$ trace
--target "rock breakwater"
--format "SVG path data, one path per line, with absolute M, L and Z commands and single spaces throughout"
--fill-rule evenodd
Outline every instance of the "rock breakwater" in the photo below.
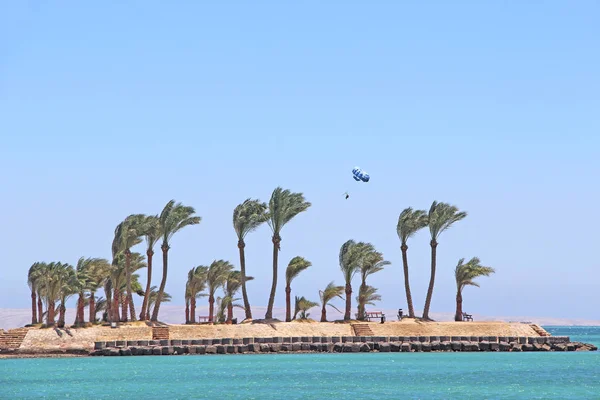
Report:
M 95 342 L 94 349 L 89 354 L 93 356 L 130 356 L 153 355 L 221 354 L 326 352 L 331 353 L 390 352 L 491 352 L 556 351 L 597 351 L 597 346 L 579 342 L 571 342 L 569 337 L 564 336 L 548 337 L 448 336 L 406 336 L 402 337 L 366 336 L 325 336 L 319 337 L 220 338 L 210 339 L 119 341 Z

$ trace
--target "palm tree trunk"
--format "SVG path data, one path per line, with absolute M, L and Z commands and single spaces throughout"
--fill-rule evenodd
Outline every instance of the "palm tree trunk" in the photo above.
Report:
M 130 291 L 128 294 L 128 302 L 130 314 L 131 321 L 136 321 L 136 318 L 135 305 L 133 301 L 132 293 Z
M 47 326 L 53 326 L 55 322 L 55 304 L 54 300 L 49 299 L 47 302 L 48 306 L 47 321 Z
M 291 320 L 291 288 L 288 284 L 285 289 L 286 297 L 286 322 L 290 322 Z
M 431 275 L 424 310 L 422 319 L 426 320 L 430 320 L 429 316 L 429 312 L 434 286 L 435 277 L 436 269 L 436 255 L 437 241 L 433 238 L 430 243 L 431 249 Z
M 215 298 L 214 300 L 214 295 L 211 293 L 209 296 L 209 323 L 213 323 L 214 308 L 214 304 Z
M 189 315 L 190 317 L 190 312 L 189 303 L 190 303 L 189 299 L 186 299 L 185 304 L 186 302 L 185 313 L 185 323 L 188 324 L 189 324 L 190 320 Z
M 351 318 L 351 302 L 352 288 L 350 283 L 346 283 L 345 289 L 346 299 L 346 305 L 345 310 L 344 321 L 349 321 Z
M 273 278 L 271 290 L 269 298 L 268 307 L 265 315 L 265 319 L 272 319 L 272 313 L 274 304 L 274 300 L 276 292 L 277 280 L 278 258 L 279 247 L 281 240 L 278 234 L 274 234 L 272 238 L 273 246 Z
M 163 274 L 161 282 L 155 303 L 154 308 L 152 315 L 151 321 L 157 321 L 160 307 L 164 292 L 166 284 L 168 268 L 168 252 L 169 248 L 168 244 L 164 243 L 161 247 L 163 255 Z
M 58 325 L 60 328 L 64 327 L 65 323 L 65 314 L 66 310 L 65 301 L 64 297 L 61 301 L 61 303 L 59 309 L 59 316 Z
M 252 314 L 250 304 L 248 298 L 246 286 L 246 280 L 245 257 L 245 243 L 242 239 L 238 241 L 238 246 L 240 258 L 241 281 L 242 289 L 242 295 L 244 304 L 245 314 L 245 319 L 252 319 Z
M 128 299 L 126 295 L 127 294 L 121 294 L 120 298 L 121 310 L 121 320 L 122 322 L 126 322 L 128 317 L 128 303 Z
M 191 297 L 190 302 L 190 315 L 189 320 L 190 318 L 190 323 L 194 323 L 196 322 L 196 318 L 195 314 L 196 310 L 196 299 L 195 297 Z
M 456 301 L 456 306 L 455 321 L 462 321 L 462 294 L 460 289 L 457 290 Z
M 32 325 L 37 324 L 37 298 L 36 293 L 34 289 L 32 289 L 31 292 L 31 306 L 32 316 L 31 323 Z
M 91 291 L 90 295 L 89 306 L 89 322 L 91 323 L 95 323 L 96 321 L 95 299 L 95 292 Z
M 365 308 L 364 299 L 361 299 L 360 293 L 364 293 L 364 291 L 366 287 L 366 280 L 363 279 L 363 280 L 360 287 L 359 293 L 358 314 L 358 320 L 359 320 L 363 321 L 364 319 Z
M 78 297 L 76 314 L 75 325 L 83 324 L 85 322 L 84 319 L 84 295 L 83 293 L 79 293 Z
M 415 318 L 413 304 L 409 281 L 409 273 L 407 257 L 407 251 L 408 247 L 405 243 L 401 247 L 404 273 L 405 291 L 407 300 L 408 314 L 409 318 Z
M 148 249 L 146 253 L 147 255 L 147 283 L 141 310 L 140 315 L 140 320 L 146 320 L 146 316 L 148 313 L 147 309 L 150 290 L 151 286 L 152 270 L 152 258 L 154 254 L 153 249 Z
M 125 301 L 126 305 L 124 313 L 124 320 L 127 321 L 127 307 L 129 307 L 132 321 L 135 319 L 135 315 L 133 305 L 132 297 L 131 276 L 130 264 L 131 256 L 131 251 L 127 248 L 125 252 L 126 260 L 125 264 L 126 280 L 126 297 Z
M 37 303 L 38 323 L 43 323 L 43 307 L 42 298 L 39 292 L 37 294 Z
M 226 323 L 228 324 L 232 324 L 233 314 L 233 303 L 230 301 L 227 306 L 227 316 Z
M 324 303 L 322 307 L 321 314 L 321 318 L 320 322 L 327 322 L 326 309 L 326 304 Z
M 120 297 L 118 289 L 115 287 L 113 291 L 113 304 L 112 308 L 113 320 L 114 322 L 118 322 L 120 321 L 119 310 L 119 297 Z

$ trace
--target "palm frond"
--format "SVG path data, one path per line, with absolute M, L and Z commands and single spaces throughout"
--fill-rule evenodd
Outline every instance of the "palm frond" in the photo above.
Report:
M 252 199 L 248 198 L 234 209 L 233 216 L 233 226 L 239 240 L 243 240 L 247 234 L 255 230 L 268 219 L 267 210 L 267 204 L 256 199 Z
M 474 257 L 465 264 L 463 258 L 460 259 L 455 269 L 455 279 L 459 293 L 466 286 L 474 286 L 479 287 L 479 284 L 473 280 L 482 276 L 489 276 L 495 272 L 495 269 L 481 265 L 479 258 Z
M 467 214 L 466 212 L 459 212 L 458 207 L 445 203 L 439 203 L 435 200 L 431 206 L 428 215 L 428 224 L 430 231 L 432 240 L 437 240 L 440 234 L 451 227 L 454 223 L 466 218 Z
M 428 225 L 428 216 L 425 210 L 414 210 L 410 207 L 402 211 L 399 217 L 397 225 L 397 233 L 403 245 L 406 245 L 407 240 L 420 230 Z
M 286 285 L 290 285 L 293 279 L 294 279 L 303 271 L 311 266 L 312 264 L 311 262 L 299 256 L 295 256 L 297 257 L 292 258 L 289 263 L 286 270 Z
M 287 189 L 285 190 L 278 186 L 273 192 L 268 205 L 267 222 L 275 236 L 279 235 L 283 227 L 297 215 L 305 211 L 311 206 L 310 202 L 306 201 L 302 193 L 294 193 Z

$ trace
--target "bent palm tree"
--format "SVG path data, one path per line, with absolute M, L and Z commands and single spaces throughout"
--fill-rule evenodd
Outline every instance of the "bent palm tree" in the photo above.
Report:
M 206 281 L 207 277 L 208 267 L 204 266 L 199 266 L 191 269 L 188 273 L 188 280 L 186 286 L 186 296 L 188 297 L 190 306 L 189 315 L 188 319 L 187 317 L 185 322 L 195 323 L 196 321 L 195 317 L 196 307 L 196 300 L 199 296 L 203 296 L 202 292 L 206 289 Z
M 300 320 L 304 320 L 308 319 L 309 315 L 308 310 L 319 305 L 318 303 L 308 300 L 303 296 L 301 297 L 295 296 L 295 304 L 294 321 L 297 317 L 298 313 L 300 313 Z
M 375 305 L 374 302 L 381 300 L 381 296 L 376 293 L 377 289 L 371 286 L 367 285 L 365 286 L 361 286 L 359 293 L 356 299 L 356 301 L 365 305 Z
M 415 317 L 413 304 L 409 281 L 409 272 L 407 256 L 407 252 L 408 248 L 407 244 L 407 240 L 415 234 L 419 230 L 427 226 L 428 222 L 427 213 L 423 210 L 414 210 L 409 207 L 402 211 L 399 217 L 397 225 L 397 234 L 401 241 L 401 246 L 406 296 L 409 316 L 411 318 Z
M 328 305 L 333 308 L 337 311 L 343 313 L 333 305 L 328 303 L 334 298 L 338 297 L 343 300 L 342 294 L 344 291 L 344 286 L 336 286 L 333 281 L 328 284 L 324 291 L 319 291 L 319 294 L 322 306 L 321 314 L 321 318 L 320 322 L 327 322 L 326 306 Z
M 148 300 L 150 292 L 152 276 L 152 263 L 154 252 L 153 248 L 160 238 L 161 236 L 159 220 L 158 216 L 154 215 L 146 216 L 142 227 L 141 232 L 145 238 L 147 248 L 146 252 L 148 265 L 146 287 L 143 301 L 140 313 L 139 319 L 143 321 L 147 319 L 148 311 Z
M 31 309 L 32 315 L 31 324 L 38 324 L 37 295 L 39 289 L 38 286 L 41 280 L 41 266 L 39 262 L 35 262 L 29 269 L 28 274 L 28 279 L 27 283 L 31 291 Z
M 152 286 L 150 290 L 150 293 L 148 299 L 148 313 L 146 317 L 147 320 L 150 320 L 150 310 L 152 310 L 156 303 L 156 301 L 158 297 L 158 291 L 156 286 Z M 170 294 L 166 292 L 164 292 L 162 298 L 162 302 L 170 302 L 172 298 Z
M 90 292 L 90 297 L 88 305 L 89 307 L 89 322 L 92 323 L 96 322 L 97 307 L 95 293 L 100 287 L 105 286 L 112 272 L 112 266 L 106 259 L 96 258 L 91 264 L 89 268 L 90 284 L 89 288 Z M 108 307 L 108 303 L 103 307 Z
M 214 297 L 216 290 L 224 284 L 233 268 L 233 265 L 224 260 L 215 260 L 210 264 L 206 277 L 206 284 L 208 288 L 209 304 L 209 322 L 211 323 L 215 321 L 213 319 L 214 315 L 214 307 L 215 297 Z
M 429 315 L 430 306 L 434 287 L 436 268 L 436 254 L 438 242 L 437 241 L 442 232 L 450 228 L 454 223 L 463 219 L 467 216 L 467 212 L 459 212 L 457 207 L 446 203 L 439 203 L 435 200 L 431 206 L 428 215 L 428 224 L 431 236 L 430 247 L 431 245 L 431 275 L 427 295 L 422 318 L 425 320 L 430 320 Z
M 352 288 L 351 283 L 354 276 L 360 268 L 363 259 L 368 252 L 374 250 L 372 245 L 361 242 L 357 243 L 353 240 L 348 240 L 341 247 L 339 255 L 339 262 L 340 268 L 344 276 L 346 301 L 344 320 L 348 322 L 351 318 L 351 302 Z
M 294 193 L 289 190 L 284 190 L 279 186 L 273 191 L 268 208 L 268 223 L 272 231 L 273 255 L 273 276 L 272 285 L 267 310 L 265 315 L 265 319 L 272 319 L 272 315 L 277 284 L 278 254 L 280 250 L 280 244 L 282 239 L 280 235 L 284 226 L 300 213 L 306 211 L 312 204 L 306 201 L 302 193 Z
M 267 204 L 258 200 L 246 199 L 243 203 L 238 205 L 234 210 L 233 215 L 233 226 L 238 238 L 238 245 L 240 260 L 242 294 L 244 305 L 246 319 L 252 319 L 252 313 L 247 293 L 246 283 L 245 246 L 245 236 L 256 229 L 267 220 L 267 216 L 266 212 Z
M 231 271 L 227 276 L 226 281 L 223 285 L 224 296 L 221 303 L 221 307 L 227 308 L 227 314 L 225 322 L 228 324 L 231 324 L 233 319 L 233 307 L 237 307 L 244 308 L 238 304 L 234 303 L 240 299 L 235 297 L 242 284 L 242 276 L 241 271 Z M 255 279 L 251 276 L 246 276 L 246 281 L 249 281 Z
M 367 287 L 366 280 L 368 276 L 380 271 L 387 265 L 392 264 L 388 261 L 384 260 L 382 252 L 375 251 L 374 249 L 366 253 L 360 265 L 361 281 L 361 288 L 358 290 L 364 290 L 363 288 Z M 358 301 L 358 311 L 359 319 L 363 320 L 365 311 L 365 303 Z M 359 296 L 358 298 L 363 298 Z
M 465 264 L 464 263 L 464 258 L 460 259 L 455 269 L 455 278 L 457 286 L 456 305 L 455 321 L 462 321 L 462 291 L 467 285 L 478 287 L 480 285 L 473 280 L 481 276 L 488 276 L 495 272 L 494 268 L 482 266 L 478 257 L 474 257 Z
M 311 266 L 311 262 L 310 262 L 299 256 L 296 256 L 290 261 L 286 270 L 286 286 L 285 290 L 286 294 L 286 322 L 291 322 L 291 282 L 303 271 Z
M 190 206 L 185 206 L 180 203 L 175 203 L 175 200 L 171 200 L 166 204 L 159 217 L 159 229 L 162 239 L 161 247 L 163 258 L 163 273 L 154 308 L 152 315 L 151 321 L 156 322 L 158 318 L 159 311 L 165 289 L 168 271 L 168 252 L 170 248 L 169 242 L 175 233 L 187 226 L 198 224 L 202 221 L 200 216 L 194 216 L 196 210 Z

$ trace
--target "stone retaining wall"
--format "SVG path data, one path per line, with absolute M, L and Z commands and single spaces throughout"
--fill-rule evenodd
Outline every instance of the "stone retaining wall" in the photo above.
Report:
M 436 336 L 405 337 L 361 336 L 332 337 L 301 337 L 235 338 L 181 340 L 148 340 L 96 342 L 91 355 L 98 356 L 209 354 L 264 353 L 295 352 L 385 352 L 488 351 L 575 351 L 598 350 L 595 346 L 577 342 L 571 343 L 569 337 L 504 337 L 484 336 L 480 337 Z

